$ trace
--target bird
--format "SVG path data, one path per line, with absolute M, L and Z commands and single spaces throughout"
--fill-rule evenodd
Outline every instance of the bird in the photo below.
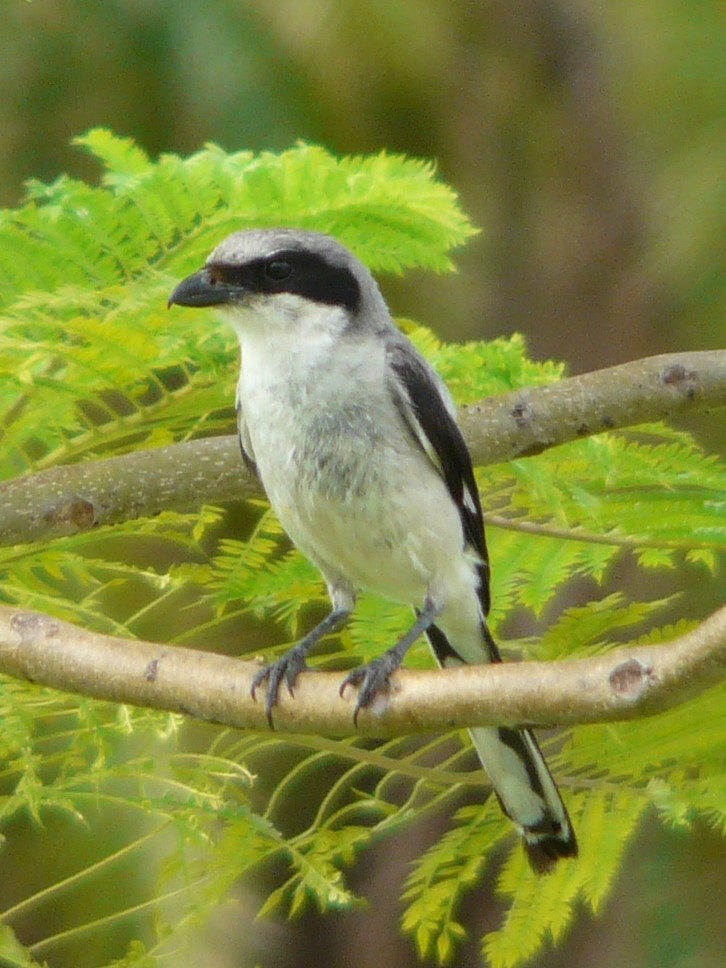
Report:
M 282 657 L 264 666 L 253 678 L 252 695 L 266 685 L 265 709 L 269 724 L 283 684 L 292 695 L 298 677 L 307 670 L 306 657 L 320 639 L 341 629 L 353 614 L 358 594 L 364 590 L 413 607 L 414 623 L 383 655 L 347 674 L 340 687 L 358 689 L 353 720 L 383 692 L 414 641 L 425 635 L 440 667 L 499 662 L 502 658 L 486 619 L 490 609 L 490 574 L 481 503 L 469 452 L 457 423 L 455 405 L 443 380 L 396 325 L 374 276 L 347 246 L 328 234 L 296 228 L 243 229 L 228 236 L 210 254 L 204 266 L 180 282 L 169 297 L 168 306 L 213 307 L 234 330 L 240 345 L 242 362 L 235 400 L 242 460 L 260 480 L 271 505 L 291 541 L 321 573 L 331 601 L 330 613 Z M 532 730 L 503 726 L 471 728 L 472 741 L 503 811 L 519 832 L 531 867 L 537 874 L 551 871 L 559 859 L 578 855 L 573 825 Z

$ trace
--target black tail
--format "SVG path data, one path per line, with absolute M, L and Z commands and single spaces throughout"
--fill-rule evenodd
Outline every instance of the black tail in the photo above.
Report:
M 505 814 L 510 818 L 520 832 L 530 864 L 538 874 L 550 871 L 560 857 L 577 856 L 577 843 L 569 816 L 531 729 L 499 728 L 472 728 L 471 734 L 480 759 L 490 778 L 494 790 Z
M 560 858 L 577 856 L 578 850 L 575 834 L 567 811 L 536 740 L 531 730 L 506 727 L 472 728 L 471 734 L 481 762 L 488 774 L 494 791 L 503 810 L 520 832 L 531 867 L 538 873 L 548 872 Z M 440 628 L 433 626 L 426 633 L 438 661 L 442 666 L 461 665 L 462 659 L 451 646 L 445 634 Z M 484 623 L 481 633 L 486 647 L 481 661 L 500 661 L 498 650 Z

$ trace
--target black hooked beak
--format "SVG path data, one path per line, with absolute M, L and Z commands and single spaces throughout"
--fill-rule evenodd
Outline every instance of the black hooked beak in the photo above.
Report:
M 181 281 L 172 292 L 167 304 L 168 308 L 175 304 L 190 307 L 206 307 L 226 304 L 232 301 L 235 295 L 239 296 L 239 291 L 213 278 L 210 269 L 205 267 Z

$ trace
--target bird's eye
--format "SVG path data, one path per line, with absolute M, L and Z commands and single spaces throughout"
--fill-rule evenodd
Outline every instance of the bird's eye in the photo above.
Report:
M 293 268 L 292 264 L 285 260 L 272 260 L 265 265 L 265 275 L 270 279 L 274 281 L 282 281 L 286 279 L 292 274 Z

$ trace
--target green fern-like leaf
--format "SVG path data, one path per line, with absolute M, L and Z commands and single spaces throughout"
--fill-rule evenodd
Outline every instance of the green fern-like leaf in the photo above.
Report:
M 260 907 L 297 913 L 310 903 L 325 911 L 357 906 L 346 872 L 366 847 L 432 814 L 450 814 L 464 789 L 481 802 L 458 810 L 443 835 L 415 864 L 405 889 L 404 927 L 422 956 L 451 964 L 467 931 L 459 903 L 490 869 L 493 852 L 508 851 L 498 886 L 508 906 L 500 927 L 483 940 L 490 965 L 516 967 L 565 935 L 579 904 L 600 911 L 623 864 L 624 851 L 644 811 L 651 808 L 666 824 L 687 829 L 697 817 L 726 835 L 726 741 L 723 687 L 654 719 L 571 729 L 543 742 L 578 829 L 582 858 L 535 882 L 463 734 L 385 742 L 263 735 L 199 728 L 187 735 L 180 718 L 68 697 L 6 679 L 0 682 L 0 832 L 10 839 L 28 817 L 33 841 L 49 857 L 53 823 L 71 844 L 104 823 L 114 835 L 98 841 L 86 869 L 49 872 L 4 914 L 32 911 L 36 924 L 61 891 L 86 890 L 93 877 L 116 878 L 118 869 L 138 857 L 124 902 L 111 903 L 102 916 L 125 932 L 121 946 L 94 962 L 143 967 L 170 958 L 205 923 L 239 879 L 271 859 L 285 871 Z M 64 176 L 49 186 L 32 182 L 23 205 L 0 214 L 0 407 L 4 430 L 0 475 L 6 479 L 48 467 L 232 430 L 237 349 L 230 332 L 203 313 L 167 314 L 167 294 L 228 232 L 254 226 L 295 225 L 334 233 L 374 270 L 398 273 L 414 266 L 446 271 L 453 251 L 474 233 L 450 189 L 437 180 L 430 164 L 391 154 L 341 159 L 308 144 L 278 154 L 228 153 L 212 145 L 186 158 L 167 154 L 153 161 L 135 144 L 98 128 L 77 140 L 103 167 L 97 187 Z M 618 566 L 708 577 L 724 566 L 726 467 L 683 433 L 651 423 L 628 433 L 607 433 L 505 465 L 478 469 L 493 568 L 493 627 L 506 652 L 547 659 L 603 652 L 633 637 L 642 642 L 668 641 L 694 624 L 675 616 L 687 593 L 640 602 L 609 584 Z M 223 630 L 269 623 L 273 650 L 285 647 L 326 607 L 325 589 L 315 570 L 292 548 L 271 511 L 256 501 L 239 533 L 220 509 L 160 516 L 40 544 L 0 549 L 3 602 L 39 609 L 101 631 L 197 643 Z M 520 387 L 552 383 L 562 377 L 562 365 L 531 361 L 522 336 L 449 346 L 410 320 L 401 324 L 464 404 Z M 364 595 L 348 629 L 327 640 L 314 662 L 341 670 L 383 652 L 411 622 L 406 609 Z M 92 963 L 86 941 L 105 932 L 79 914 L 78 922 L 26 949 L 8 929 L 0 929 L 0 960 L 32 966 L 64 946 L 81 968 Z M 512 615 L 523 613 L 547 629 L 535 639 L 506 641 Z M 411 652 L 411 665 L 432 665 L 423 642 Z M 579 582 L 578 605 L 567 607 L 572 582 Z
M 464 892 L 480 880 L 487 863 L 487 857 L 494 845 L 501 839 L 503 823 L 494 804 L 490 803 L 483 807 L 465 807 L 457 813 L 458 825 L 446 833 L 417 863 L 414 871 L 409 878 L 403 898 L 410 902 L 402 921 L 403 930 L 413 935 L 420 958 L 425 959 L 434 955 L 440 964 L 448 964 L 453 960 L 457 945 L 466 937 L 466 930 L 456 917 L 456 910 Z
M 483 947 L 490 968 L 514 968 L 527 962 L 547 941 L 557 945 L 571 924 L 577 899 L 582 897 L 595 913 L 609 892 L 624 850 L 646 805 L 645 798 L 602 790 L 589 792 L 569 802 L 574 821 L 580 830 L 588 830 L 589 840 L 581 846 L 581 855 L 576 865 L 559 865 L 548 878 L 538 878 L 526 869 L 526 863 L 520 851 L 511 855 L 500 876 L 499 890 L 510 902 L 502 927 L 486 936 Z
M 120 452 L 144 440 L 155 445 L 194 434 L 215 432 L 213 414 L 230 407 L 236 351 L 230 334 L 196 314 L 179 326 L 165 311 L 166 299 L 175 279 L 199 264 L 225 233 L 255 225 L 298 224 L 336 233 L 375 268 L 398 272 L 415 264 L 442 271 L 451 267 L 449 249 L 464 242 L 473 233 L 450 188 L 434 179 L 431 165 L 387 153 L 370 158 L 336 158 L 320 148 L 302 145 L 280 155 L 227 154 L 212 146 L 186 159 L 168 155 L 153 163 L 131 142 L 98 129 L 76 140 L 106 165 L 100 188 L 64 178 L 49 186 L 32 184 L 27 204 L 0 217 L 0 332 L 4 344 L 0 365 L 0 409 L 14 416 L 4 442 L 10 474 L 99 453 Z M 164 433 L 151 436 L 160 422 Z

